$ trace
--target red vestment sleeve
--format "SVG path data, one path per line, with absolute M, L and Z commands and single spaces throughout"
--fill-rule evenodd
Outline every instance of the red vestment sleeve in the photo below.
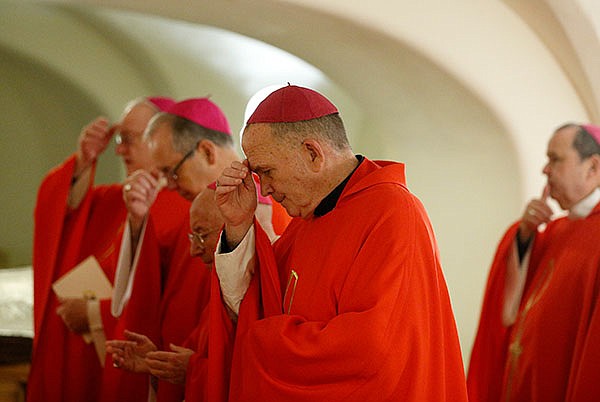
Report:
M 199 322 L 197 326 L 192 333 L 186 340 L 183 346 L 195 351 L 189 361 L 186 372 L 185 399 L 186 402 L 203 402 L 207 400 L 206 390 L 207 388 L 207 373 L 208 365 L 207 361 L 208 353 L 208 322 L 209 310 L 207 306 L 203 312 Z
M 489 274 L 482 307 L 479 325 L 471 355 L 467 379 L 467 385 L 470 402 L 490 402 L 499 401 L 501 396 L 507 351 L 510 337 L 510 328 L 503 325 L 502 320 L 507 261 L 515 240 L 519 223 L 515 223 L 507 231 L 498 246 Z
M 594 301 L 591 309 L 589 321 L 580 326 L 579 331 L 579 342 L 576 347 L 573 358 L 574 363 L 571 368 L 569 386 L 567 393 L 567 402 L 593 402 L 600 401 L 600 288 L 600 266 L 596 266 L 596 280 L 593 288 L 595 294 L 589 298 Z

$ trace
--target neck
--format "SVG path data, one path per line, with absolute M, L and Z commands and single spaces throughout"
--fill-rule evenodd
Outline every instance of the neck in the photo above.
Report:
M 317 205 L 351 174 L 358 164 L 358 160 L 351 152 L 347 154 L 345 153 L 342 157 L 334 159 L 326 168 L 326 173 L 320 183 L 321 190 L 318 199 Z
M 569 209 L 569 216 L 572 218 L 583 218 L 588 216 L 595 207 L 600 201 L 600 188 L 595 188 L 592 192 L 585 197 L 579 201 Z
M 219 173 L 224 169 L 231 166 L 232 162 L 237 161 L 241 161 L 239 156 L 233 147 L 227 147 L 225 148 L 219 148 L 219 153 L 217 166 Z

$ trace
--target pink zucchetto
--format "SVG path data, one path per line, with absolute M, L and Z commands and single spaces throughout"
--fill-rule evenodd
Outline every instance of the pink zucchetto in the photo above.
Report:
M 157 107 L 161 112 L 164 112 L 169 108 L 176 103 L 172 98 L 159 96 L 154 96 L 156 97 L 148 97 L 147 100 Z
M 294 122 L 310 120 L 339 112 L 335 105 L 322 95 L 311 89 L 292 85 L 288 85 L 273 92 L 260 103 L 248 120 L 246 124 L 261 123 L 275 123 Z
M 166 110 L 166 112 L 189 120 L 203 127 L 220 132 L 231 135 L 231 130 L 226 117 L 219 107 L 207 98 L 190 98 L 174 104 Z
M 580 126 L 582 127 L 595 139 L 596 143 L 600 145 L 600 127 L 594 125 L 588 124 L 584 124 Z

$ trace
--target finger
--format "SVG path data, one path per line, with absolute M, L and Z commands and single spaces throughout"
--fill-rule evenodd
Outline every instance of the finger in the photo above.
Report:
M 107 132 L 106 139 L 110 140 L 114 135 L 120 126 L 117 124 L 112 124 L 114 125 L 110 126 Z
M 133 341 L 132 344 L 135 345 L 139 343 L 148 342 L 150 342 L 149 338 L 146 336 L 132 331 L 126 330 L 125 329 L 124 334 L 126 339 L 130 341 Z M 122 341 L 125 342 L 127 341 Z
M 154 351 L 146 354 L 146 358 L 154 360 L 164 362 L 172 360 L 178 355 L 174 352 L 162 351 Z
M 172 351 L 180 353 L 185 351 L 188 349 L 181 346 L 174 345 L 171 342 L 169 346 Z
M 169 361 L 164 361 L 160 360 L 152 359 L 146 356 L 145 361 L 149 368 L 156 371 L 161 371 L 168 372 L 173 370 L 175 366 Z
M 549 185 L 545 185 L 542 193 L 542 197 L 541 198 L 542 202 L 546 203 L 548 198 L 550 194 L 550 187 Z

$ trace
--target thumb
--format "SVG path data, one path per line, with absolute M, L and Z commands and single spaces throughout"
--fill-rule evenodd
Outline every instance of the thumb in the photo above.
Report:
M 185 350 L 186 348 L 172 344 L 171 342 L 169 345 L 170 349 L 174 352 L 181 352 Z

